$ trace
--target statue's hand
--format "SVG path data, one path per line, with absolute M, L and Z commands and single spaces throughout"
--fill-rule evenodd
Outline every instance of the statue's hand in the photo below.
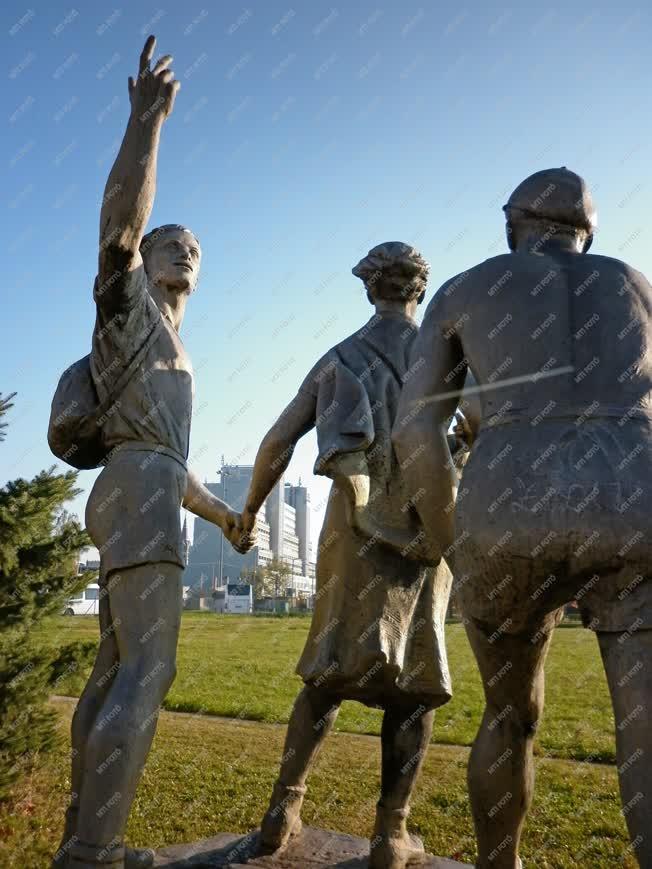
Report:
M 250 533 L 254 532 L 256 528 L 257 514 L 253 512 L 246 506 L 241 515 L 240 516 L 243 533 Z
M 441 558 L 441 552 L 423 528 L 415 535 L 404 529 L 379 524 L 376 519 L 372 517 L 366 508 L 358 508 L 353 510 L 351 517 L 351 525 L 356 532 L 371 541 L 384 544 L 399 552 L 406 559 L 418 561 L 428 566 L 437 566 Z
M 177 91 L 180 86 L 180 82 L 174 78 L 174 73 L 167 68 L 173 59 L 171 55 L 165 55 L 156 62 L 154 68 L 150 70 L 150 65 L 157 39 L 153 36 L 149 36 L 140 56 L 138 79 L 129 78 L 129 93 L 132 117 L 142 122 L 155 121 L 161 122 L 167 118 L 172 111 Z
M 257 538 L 257 530 L 254 516 L 253 524 L 244 521 L 244 515 L 230 509 L 226 518 L 226 527 L 223 531 L 229 542 L 238 553 L 245 554 L 256 544 Z
M 420 561 L 429 566 L 434 567 L 438 566 L 442 558 L 441 549 L 433 540 L 427 532 L 424 530 L 417 535 L 406 549 L 406 557 Z
M 474 440 L 473 431 L 466 417 L 458 410 L 455 415 L 456 424 L 453 429 L 453 432 L 460 446 L 460 447 L 465 446 L 470 449 Z

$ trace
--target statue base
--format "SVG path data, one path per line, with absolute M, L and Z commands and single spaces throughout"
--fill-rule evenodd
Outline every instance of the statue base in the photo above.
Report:
M 224 832 L 211 838 L 184 845 L 174 845 L 157 850 L 154 866 L 172 869 L 213 869 L 217 867 L 269 869 L 324 869 L 328 867 L 344 869 L 366 869 L 368 862 L 369 840 L 360 837 L 304 826 L 300 835 L 291 841 L 283 851 L 274 855 L 255 857 L 258 839 L 258 829 L 244 836 Z M 426 869 L 453 869 L 464 866 L 470 869 L 470 864 L 464 864 L 448 859 L 425 854 L 423 862 L 418 865 Z

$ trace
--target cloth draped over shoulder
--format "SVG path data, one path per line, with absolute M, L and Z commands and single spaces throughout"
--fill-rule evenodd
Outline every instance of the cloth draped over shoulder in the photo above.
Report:
M 451 690 L 445 647 L 444 626 L 452 576 L 443 560 L 433 569 L 370 537 L 364 537 L 352 530 L 347 515 L 345 493 L 333 485 L 318 548 L 316 601 L 311 629 L 296 672 L 307 682 L 324 687 L 343 697 L 382 707 L 390 703 L 423 703 L 430 709 L 450 700 Z M 409 373 L 409 355 L 417 330 L 416 324 L 402 316 L 374 316 L 362 329 L 333 348 L 314 367 L 299 388 L 315 397 L 318 450 L 315 473 L 337 478 L 338 464 L 354 455 L 358 459 L 356 472 L 369 475 L 369 511 L 379 526 L 389 526 L 414 537 L 424 532 L 416 511 L 410 504 L 390 438 L 401 389 Z
M 315 463 L 314 473 L 329 476 L 334 461 L 339 455 L 366 450 L 374 442 L 374 425 L 369 396 L 361 380 L 351 369 L 336 348 L 333 354 L 335 358 L 324 370 L 324 376 L 317 394 L 316 425 L 318 445 L 318 456 Z

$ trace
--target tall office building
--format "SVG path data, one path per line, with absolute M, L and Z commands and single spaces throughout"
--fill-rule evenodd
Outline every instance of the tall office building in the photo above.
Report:
M 296 487 L 285 482 L 285 502 L 294 510 L 295 518 L 295 532 L 299 542 L 299 550 L 298 555 L 302 562 L 305 574 L 312 559 L 312 554 L 310 532 L 310 496 L 307 488 L 301 485 L 301 479 Z
M 237 553 L 216 526 L 199 517 L 195 519 L 194 538 L 184 578 L 185 584 L 206 590 L 217 588 L 229 581 L 236 581 L 244 570 L 267 565 L 274 558 L 285 562 L 292 574 L 287 583 L 296 591 L 306 594 L 314 593 L 315 568 L 312 560 L 310 538 L 310 500 L 308 490 L 302 486 L 292 486 L 281 478 L 276 485 L 259 511 L 258 520 L 258 545 L 245 555 Z M 218 482 L 205 484 L 209 490 L 237 510 L 243 509 L 253 472 L 253 465 L 221 465 Z

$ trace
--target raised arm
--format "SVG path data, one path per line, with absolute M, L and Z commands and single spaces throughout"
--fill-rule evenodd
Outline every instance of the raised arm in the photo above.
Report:
M 315 426 L 316 408 L 316 398 L 308 393 L 300 390 L 278 419 L 265 435 L 257 453 L 245 508 L 242 515 L 243 521 L 243 530 L 247 532 L 254 527 L 256 516 L 264 501 L 288 466 L 297 442 L 306 433 Z
M 155 195 L 157 156 L 162 125 L 172 110 L 176 93 L 180 85 L 168 67 L 172 59 L 170 55 L 163 56 L 151 70 L 150 65 L 156 43 L 155 36 L 149 36 L 140 57 L 139 71 L 136 80 L 129 78 L 130 116 L 121 146 L 107 182 L 101 207 L 99 243 L 99 286 L 95 295 L 111 297 L 120 293 L 125 282 L 117 279 L 142 266 L 139 246 L 152 210 Z
M 402 473 L 427 533 L 445 556 L 454 539 L 454 503 L 457 487 L 457 479 L 447 438 L 447 428 L 458 404 L 466 373 L 460 341 L 449 323 L 442 321 L 440 306 L 441 298 L 435 296 L 428 309 L 411 353 L 410 370 L 416 372 L 403 386 L 392 437 Z

